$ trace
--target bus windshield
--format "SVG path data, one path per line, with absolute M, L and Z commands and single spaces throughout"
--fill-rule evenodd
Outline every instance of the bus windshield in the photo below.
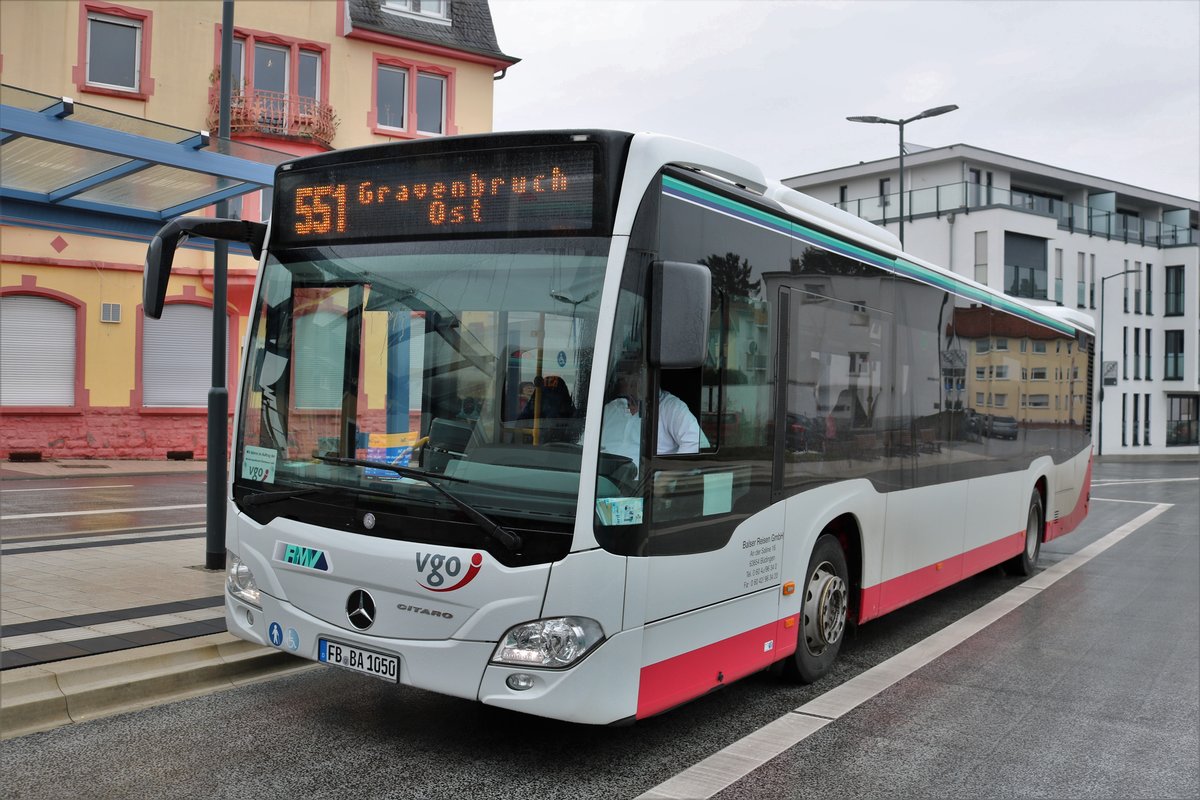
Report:
M 466 504 L 508 524 L 537 529 L 541 521 L 559 529 L 574 520 L 581 460 L 579 447 L 608 243 L 604 238 L 544 238 L 339 245 L 268 252 L 261 281 L 256 313 L 251 322 L 235 464 L 235 496 L 272 491 L 279 498 L 324 496 L 339 492 L 405 508 L 436 507 L 454 515 L 455 507 L 429 481 L 440 481 Z M 345 462 L 382 462 L 419 471 L 431 480 L 419 480 L 396 471 Z

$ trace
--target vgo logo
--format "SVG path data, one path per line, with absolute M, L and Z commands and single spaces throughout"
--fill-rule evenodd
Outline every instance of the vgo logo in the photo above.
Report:
M 424 580 L 419 579 L 418 584 L 429 591 L 438 592 L 449 592 L 461 588 L 474 579 L 481 569 L 483 558 L 482 553 L 475 553 L 471 556 L 470 565 L 464 573 L 462 560 L 457 556 L 447 556 L 436 553 L 418 553 L 416 555 L 416 564 L 417 570 Z M 445 585 L 448 579 L 456 579 L 461 573 L 461 578 L 451 585 Z

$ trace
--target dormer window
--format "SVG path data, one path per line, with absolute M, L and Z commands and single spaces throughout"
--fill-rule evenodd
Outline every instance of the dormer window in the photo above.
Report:
M 424 18 L 450 22 L 450 0 L 383 0 L 382 8 L 387 11 L 397 12 L 402 14 L 418 16 Z

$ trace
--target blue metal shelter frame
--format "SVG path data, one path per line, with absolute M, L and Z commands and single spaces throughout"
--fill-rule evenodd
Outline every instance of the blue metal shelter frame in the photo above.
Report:
M 295 157 L 290 154 L 209 137 L 208 133 L 192 131 L 5 85 L 0 87 L 0 224 L 74 232 L 147 242 L 166 221 L 272 185 L 275 165 Z M 188 246 L 211 250 L 211 240 L 195 239 Z

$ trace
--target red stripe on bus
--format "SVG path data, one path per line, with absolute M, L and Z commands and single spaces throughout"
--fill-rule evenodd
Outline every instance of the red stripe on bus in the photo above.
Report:
M 641 668 L 636 717 L 640 719 L 654 715 L 707 693 L 721 686 L 758 671 L 795 651 L 800 623 L 797 614 L 679 655 Z
M 1047 524 L 1045 535 L 1045 541 L 1049 541 L 1073 531 L 1086 518 L 1089 509 L 1092 468 L 1092 462 L 1090 457 L 1088 467 L 1074 510 L 1066 516 Z
M 858 621 L 863 622 L 883 615 L 929 595 L 1019 554 L 1024 546 L 1025 536 L 1024 531 L 1015 533 L 973 549 L 960 556 L 954 556 L 864 589 L 861 593 L 860 611 Z

